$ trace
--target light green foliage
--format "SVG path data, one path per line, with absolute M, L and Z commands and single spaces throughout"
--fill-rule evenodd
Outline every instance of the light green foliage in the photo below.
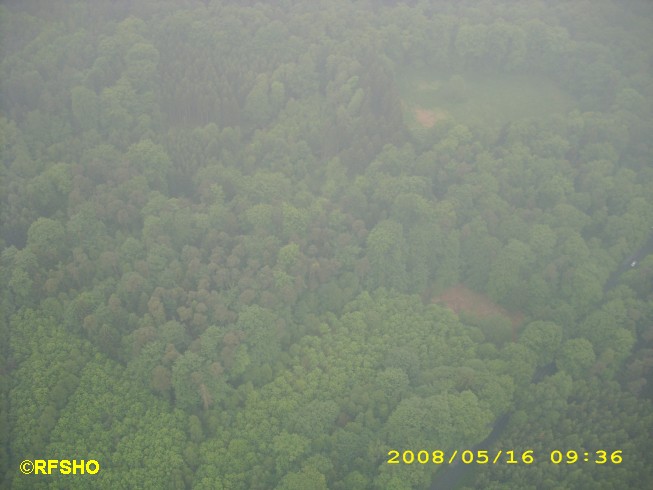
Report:
M 129 162 L 135 169 L 146 177 L 148 183 L 152 189 L 164 191 L 167 189 L 167 175 L 171 166 L 170 160 L 164 148 L 148 139 L 144 139 L 130 147 L 126 155 Z
M 288 473 L 283 479 L 280 485 L 275 488 L 278 490 L 300 490 L 308 488 L 313 488 L 317 490 L 324 490 L 328 489 L 324 475 L 314 468 L 309 466 L 303 469 L 299 472 Z
M 651 460 L 651 304 L 653 187 L 651 49 L 653 10 L 646 2 L 624 4 L 532 1 L 454 2 L 92 2 L 53 0 L 46 2 L 6 2 L 1 7 L 0 250 L 0 488 L 23 488 L 396 489 L 440 487 L 442 464 L 387 465 L 388 450 L 460 450 L 486 444 L 495 448 L 536 451 L 537 464 L 454 468 L 465 476 L 448 486 L 476 488 L 646 488 L 653 479 Z M 15 472 L 22 458 L 97 458 L 103 469 L 95 479 L 58 476 L 28 478 Z M 551 449 L 598 450 L 624 450 L 623 464 L 544 464 Z M 482 443 L 495 426 L 494 441 Z
M 71 99 L 73 116 L 78 127 L 84 130 L 88 130 L 97 129 L 99 120 L 99 113 L 98 98 L 96 93 L 84 86 L 77 86 L 72 89 L 71 94 Z
M 517 240 L 511 240 L 499 253 L 495 260 L 489 273 L 487 288 L 490 295 L 505 304 L 515 307 L 525 302 L 524 294 L 526 293 L 526 279 L 531 269 L 534 258 L 529 246 L 521 241 Z
M 81 247 L 92 259 L 96 259 L 101 251 L 104 247 L 104 243 L 109 239 L 107 235 L 106 228 L 103 222 L 97 219 L 97 215 L 89 205 L 80 209 L 79 212 L 70 218 L 66 225 L 66 232 L 71 244 L 75 247 Z
M 131 141 L 130 130 L 134 125 L 135 119 L 132 113 L 137 100 L 137 96 L 129 81 L 122 78 L 119 82 L 112 86 L 103 89 L 100 95 L 100 129 L 105 132 L 109 133 L 109 143 L 122 148 L 126 146 L 127 142 Z
M 28 232 L 27 247 L 36 257 L 40 265 L 47 267 L 54 266 L 58 260 L 62 259 L 65 252 L 65 231 L 60 222 L 46 218 L 40 218 L 30 226 Z
M 393 288 L 401 289 L 407 286 L 406 261 L 407 246 L 403 236 L 402 225 L 393 220 L 385 220 L 377 225 L 370 233 L 367 239 L 367 253 L 370 263 L 370 273 L 369 284 L 372 289 L 383 286 Z
M 257 81 L 247 97 L 245 107 L 245 113 L 255 126 L 262 126 L 272 117 L 272 107 L 270 103 L 268 91 L 269 91 L 268 82 L 265 76 L 261 76 Z
M 276 470 L 279 475 L 285 475 L 297 459 L 305 453 L 308 445 L 308 439 L 298 434 L 290 434 L 286 432 L 282 433 L 274 437 L 273 447 L 275 454 L 275 460 Z
M 588 375 L 589 370 L 593 368 L 596 357 L 591 343 L 587 340 L 583 338 L 572 339 L 564 343 L 562 347 L 561 354 L 556 362 L 558 367 L 573 376 L 582 378 Z
M 464 444 L 468 441 L 478 440 L 483 437 L 487 423 L 491 421 L 491 414 L 480 409 L 475 395 L 470 392 L 464 392 L 457 395 L 437 395 L 426 398 L 413 397 L 402 400 L 389 418 L 387 425 L 389 443 L 392 448 L 428 447 L 428 441 L 438 441 L 438 447 L 444 450 L 453 449 L 455 444 Z
M 282 210 L 283 221 L 282 223 L 283 237 L 287 239 L 297 239 L 306 234 L 308 223 L 308 214 L 306 210 L 297 208 L 287 203 L 283 203 Z
M 182 409 L 192 409 L 198 407 L 201 401 L 200 386 L 202 382 L 200 373 L 202 366 L 202 359 L 196 354 L 189 351 L 175 361 L 172 373 L 172 385 L 174 390 L 176 405 Z
M 283 321 L 276 316 L 272 311 L 254 305 L 254 306 L 244 308 L 239 315 L 238 321 L 236 327 L 245 334 L 245 341 L 248 346 L 248 351 L 252 360 L 256 365 L 260 364 L 271 363 L 278 356 L 279 342 Z
M 131 47 L 125 56 L 125 75 L 136 89 L 138 91 L 150 90 L 155 89 L 157 80 L 156 76 L 157 67 L 159 60 L 159 52 L 152 44 L 142 43 L 137 43 Z
M 69 194 L 72 189 L 70 166 L 63 163 L 58 163 L 49 167 L 43 172 L 29 182 L 26 189 L 27 195 L 32 202 L 32 206 L 43 216 L 51 216 L 58 211 L 65 211 Z
M 562 339 L 563 332 L 561 327 L 552 322 L 535 321 L 526 326 L 520 338 L 520 342 L 531 350 L 535 356 L 536 361 L 539 366 L 544 365 L 554 360 Z

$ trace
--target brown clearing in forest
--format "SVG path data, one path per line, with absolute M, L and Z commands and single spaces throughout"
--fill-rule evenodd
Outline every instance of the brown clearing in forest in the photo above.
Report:
M 447 118 L 447 112 L 440 110 L 437 111 L 420 108 L 413 109 L 415 117 L 417 121 L 422 127 L 429 128 L 433 127 L 436 123 Z
M 500 315 L 510 319 L 514 328 L 520 325 L 524 319 L 524 315 L 518 312 L 510 312 L 495 303 L 485 295 L 473 291 L 461 284 L 450 288 L 440 295 L 433 299 L 433 303 L 443 304 L 449 308 L 457 314 L 463 312 L 469 315 L 481 318 L 494 315 Z

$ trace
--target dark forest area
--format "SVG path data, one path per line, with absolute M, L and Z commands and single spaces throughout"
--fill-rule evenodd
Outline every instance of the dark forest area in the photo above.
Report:
M 384 1 L 12 0 L 0 6 L 0 487 L 19 489 L 202 489 L 211 490 L 520 489 L 650 489 L 653 485 L 653 9 L 650 1 Z M 97 474 L 21 474 L 21 460 L 97 460 Z

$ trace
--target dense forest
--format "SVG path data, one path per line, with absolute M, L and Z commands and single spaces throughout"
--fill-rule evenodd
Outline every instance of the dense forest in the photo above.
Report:
M 653 5 L 643 0 L 414 1 L 286 0 L 267 2 L 216 0 L 11 0 L 0 5 L 0 251 L 0 488 L 54 488 L 263 490 L 464 489 L 646 489 L 653 483 Z M 19 462 L 37 459 L 93 459 L 102 466 L 96 475 L 21 475 Z M 448 455 L 484 444 L 491 455 L 512 450 L 519 464 L 446 464 Z M 443 451 L 445 463 L 404 462 L 403 451 Z M 560 465 L 550 461 L 553 450 L 566 455 Z M 571 465 L 566 451 L 578 451 L 580 459 Z M 399 464 L 388 463 L 392 451 L 400 451 Z M 524 452 L 533 451 L 534 463 L 523 463 Z

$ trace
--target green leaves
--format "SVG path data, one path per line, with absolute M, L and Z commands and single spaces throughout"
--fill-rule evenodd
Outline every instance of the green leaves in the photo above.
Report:
M 71 91 L 71 99 L 73 119 L 78 129 L 85 131 L 98 129 L 99 117 L 99 102 L 97 94 L 85 86 L 76 86 Z
M 415 448 L 438 447 L 444 450 L 453 449 L 456 444 L 461 445 L 471 444 L 482 439 L 486 432 L 487 423 L 491 423 L 493 414 L 480 408 L 477 397 L 469 390 L 455 395 L 436 395 L 425 398 L 413 397 L 402 400 L 389 418 L 386 427 L 388 440 L 392 448 Z
M 563 344 L 560 356 L 556 362 L 559 369 L 563 370 L 575 378 L 584 378 L 590 373 L 594 366 L 596 358 L 592 345 L 587 339 L 583 338 L 569 340 Z
M 276 470 L 278 475 L 285 475 L 289 470 L 295 466 L 294 464 L 307 450 L 309 443 L 309 439 L 298 434 L 291 434 L 283 432 L 273 438 L 273 447 Z
M 555 357 L 562 340 L 563 332 L 561 327 L 552 322 L 536 321 L 528 324 L 524 329 L 520 337 L 520 343 L 528 347 L 534 353 L 536 360 L 538 366 L 543 366 L 553 361 Z
M 64 228 L 60 222 L 46 218 L 39 218 L 29 227 L 28 234 L 27 247 L 36 257 L 40 265 L 46 268 L 53 267 L 60 260 L 64 258 L 66 243 L 66 233 Z
M 126 157 L 131 165 L 146 177 L 148 183 L 152 189 L 163 191 L 167 190 L 167 176 L 171 166 L 170 160 L 164 148 L 149 139 L 144 139 L 129 148 Z
M 276 488 L 276 490 L 303 490 L 309 488 L 319 490 L 327 490 L 328 486 L 324 475 L 314 468 L 309 466 L 300 471 L 287 474 Z
M 609 470 L 542 466 L 525 469 L 494 465 L 474 474 L 463 485 L 480 488 L 545 486 L 636 488 L 649 479 L 650 423 L 648 396 L 651 262 L 643 257 L 651 225 L 651 135 L 649 8 L 598 4 L 590 13 L 571 3 L 552 8 L 539 0 L 522 9 L 500 0 L 489 9 L 466 2 L 388 2 L 368 10 L 356 2 L 322 2 L 317 8 L 292 2 L 53 2 L 50 10 L 23 1 L 1 8 L 3 95 L 0 123 L 0 336 L 0 373 L 2 486 L 89 487 L 89 479 L 22 480 L 15 473 L 16 457 L 95 457 L 103 466 L 95 485 L 102 488 L 313 489 L 426 488 L 437 466 L 387 465 L 387 449 L 464 449 L 485 438 L 499 414 L 516 411 L 497 445 L 516 449 L 526 441 L 540 451 L 563 444 L 624 449 L 624 465 Z M 479 293 L 515 312 L 515 322 L 491 315 L 478 303 L 478 319 L 431 303 L 461 281 Z M 410 128 L 417 101 L 435 120 L 432 128 Z M 631 255 L 639 264 L 625 272 L 617 268 Z
M 210 406 L 210 401 L 206 398 L 202 400 L 202 394 L 201 385 L 203 384 L 202 373 L 202 359 L 195 353 L 188 351 L 178 358 L 174 363 L 172 375 L 172 385 L 174 390 L 175 402 L 178 407 L 184 410 L 192 410 L 199 407 L 202 401 Z
M 375 226 L 368 236 L 366 253 L 370 262 L 370 272 L 368 282 L 371 289 L 381 287 L 396 288 L 401 291 L 407 286 L 406 261 L 407 246 L 403 236 L 402 225 L 393 220 L 384 220 Z

